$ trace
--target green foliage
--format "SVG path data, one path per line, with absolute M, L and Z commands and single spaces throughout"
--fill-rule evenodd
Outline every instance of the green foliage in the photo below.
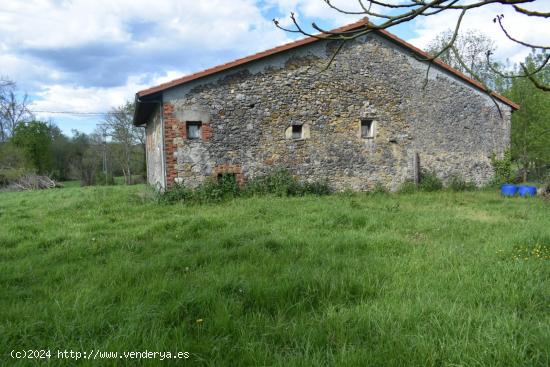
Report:
M 319 181 L 305 182 L 299 185 L 298 195 L 314 195 L 321 196 L 328 195 L 332 193 L 332 191 L 328 183 L 325 179 L 324 181 Z
M 26 164 L 24 153 L 20 148 L 8 142 L 9 143 L 0 143 L 0 187 L 7 185 L 27 173 Z
M 71 178 L 71 154 L 74 149 L 71 139 L 64 135 L 58 127 L 50 124 L 50 131 L 51 137 L 50 152 L 52 165 L 51 174 L 52 178 L 63 181 L 67 180 Z
M 508 150 L 504 152 L 502 159 L 498 159 L 494 153 L 491 159 L 491 163 L 493 167 L 494 172 L 493 183 L 499 185 L 497 184 L 510 183 L 513 179 L 512 165 L 512 161 L 511 152 Z
M 302 182 L 298 182 L 287 169 L 277 169 L 269 173 L 251 180 L 244 187 L 239 187 L 234 175 L 230 174 L 222 174 L 217 180 L 209 179 L 204 183 L 193 189 L 186 188 L 184 184 L 181 183 L 163 192 L 158 192 L 155 197 L 157 201 L 167 203 L 181 202 L 198 203 L 213 203 L 237 197 L 259 196 L 266 195 L 282 196 L 327 195 L 331 193 L 331 189 L 326 181 Z
M 26 160 L 30 167 L 40 174 L 48 173 L 52 166 L 50 151 L 51 141 L 51 132 L 50 127 L 47 123 L 38 121 L 33 121 L 25 123 L 21 123 L 16 126 L 14 130 L 11 142 L 21 149 L 24 153 Z
M 461 176 L 456 175 L 451 178 L 451 179 L 449 183 L 449 188 L 453 191 L 457 192 L 462 191 L 471 191 L 476 189 L 476 187 L 473 183 L 465 181 Z
M 388 194 L 388 192 L 384 186 L 379 182 L 377 182 L 374 188 L 371 192 L 371 194 L 376 195 L 381 195 Z
M 313 195 L 327 195 L 331 193 L 331 190 L 327 181 L 311 181 L 299 182 L 287 168 L 277 168 L 263 176 L 258 177 L 249 181 L 244 189 L 244 195 L 264 195 L 268 194 L 278 196 L 301 196 L 310 194 Z
M 193 194 L 193 191 L 189 189 L 183 184 L 176 184 L 171 188 L 167 190 L 163 191 L 153 189 L 155 194 L 154 197 L 155 201 L 162 203 L 167 203 L 186 202 L 190 200 Z
M 434 172 L 423 169 L 422 168 L 420 176 L 420 182 L 417 186 L 414 181 L 410 180 L 405 181 L 399 186 L 398 192 L 404 194 L 408 194 L 420 191 L 423 192 L 431 192 L 438 191 L 443 189 L 443 183 L 437 176 Z
M 125 104 L 114 108 L 106 115 L 105 119 L 101 125 L 100 135 L 109 136 L 112 141 L 109 145 L 109 149 L 113 152 L 112 156 L 125 178 L 125 184 L 134 184 L 134 176 L 137 172 L 143 174 L 145 171 L 145 147 L 144 128 L 134 126 L 133 122 L 134 110 L 134 102 L 127 101 Z
M 193 193 L 192 199 L 197 202 L 202 203 L 211 203 L 218 202 L 238 196 L 239 192 L 239 188 L 233 176 L 226 174 L 216 180 L 214 179 L 209 179 L 204 183 L 191 192 Z
M 531 179 L 537 180 L 542 177 L 533 177 L 533 173 L 538 172 L 540 167 L 550 165 L 550 93 L 544 92 L 536 88 L 531 81 L 525 78 L 513 78 L 511 88 L 504 94 L 522 107 L 512 114 L 511 151 L 513 160 L 517 161 L 521 169 L 523 181 Z M 524 62 L 528 70 L 532 71 L 542 62 L 543 54 L 539 53 L 531 53 Z M 550 83 L 550 66 L 546 66 L 537 76 L 540 81 L 546 84 Z M 518 73 L 524 73 L 518 69 Z
M 503 200 L 496 190 L 458 193 L 447 191 L 397 196 L 354 194 L 353 199 L 340 196 L 253 197 L 202 206 L 162 205 L 141 198 L 145 186 L 118 186 L 109 187 L 67 188 L 42 192 L 0 193 L 0 316 L 1 324 L 0 343 L 4 351 L 34 349 L 41 345 L 53 350 L 88 347 L 105 351 L 190 351 L 192 356 L 182 365 L 239 366 L 547 366 L 550 317 L 548 307 L 550 264 L 547 256 L 536 256 L 550 246 L 548 204 L 541 200 Z M 116 362 L 104 360 L 104 365 L 179 365 L 182 360 Z M 25 366 L 39 363 L 11 359 L 8 352 L 0 357 L 3 366 Z M 54 366 L 75 366 L 75 360 L 55 358 Z M 531 256 L 518 259 L 518 249 L 528 247 Z
M 99 142 L 100 137 L 86 134 L 74 131 L 74 137 L 72 138 L 73 146 L 73 150 L 71 154 L 71 168 L 76 176 L 80 181 L 82 186 L 88 186 L 95 185 L 97 176 L 101 169 L 101 145 Z
M 398 192 L 402 194 L 410 194 L 418 191 L 418 187 L 417 186 L 413 180 L 405 180 L 399 187 Z
M 106 173 L 102 171 L 98 172 L 97 171 L 94 181 L 97 185 L 105 186 L 114 185 L 116 184 L 115 179 L 112 174 Z
M 218 180 L 209 179 L 205 182 L 194 189 L 187 188 L 183 182 L 176 184 L 168 190 L 160 191 L 156 191 L 155 200 L 162 203 L 174 203 L 178 202 L 187 203 L 213 203 L 218 202 L 239 196 L 241 191 L 233 175 L 226 174 L 221 176 Z
M 298 182 L 287 168 L 278 168 L 265 175 L 253 179 L 248 182 L 245 190 L 248 195 L 261 195 L 270 194 L 278 196 L 288 196 L 297 194 L 300 190 Z
M 428 192 L 439 191 L 444 187 L 442 182 L 433 171 L 423 170 L 421 171 L 419 189 L 421 191 Z

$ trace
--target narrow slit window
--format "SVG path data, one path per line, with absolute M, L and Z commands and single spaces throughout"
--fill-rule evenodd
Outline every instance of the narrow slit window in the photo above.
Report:
M 293 125 L 292 128 L 292 139 L 301 139 L 302 137 L 302 125 Z
M 374 124 L 372 119 L 365 119 L 361 120 L 361 137 L 364 138 L 373 138 L 374 136 Z
M 200 122 L 187 122 L 186 126 L 187 130 L 187 138 L 193 140 L 200 139 L 201 133 L 201 127 L 202 123 Z

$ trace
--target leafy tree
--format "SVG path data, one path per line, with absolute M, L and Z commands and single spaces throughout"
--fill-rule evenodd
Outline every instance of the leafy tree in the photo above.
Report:
M 17 147 L 21 148 L 24 153 L 27 163 L 35 170 L 40 174 L 48 173 L 52 166 L 50 151 L 51 141 L 51 132 L 50 127 L 47 123 L 38 121 L 33 121 L 25 123 L 21 123 L 16 126 L 13 132 L 13 136 L 11 140 Z
M 127 101 L 124 105 L 114 108 L 108 113 L 102 125 L 103 133 L 111 138 L 113 143 L 111 148 L 125 178 L 125 184 L 133 184 L 133 174 L 144 166 L 144 134 L 143 130 L 133 125 L 134 104 Z
M 70 179 L 70 167 L 71 155 L 74 150 L 72 140 L 63 134 L 61 130 L 55 125 L 50 123 L 50 131 L 51 139 L 50 152 L 52 163 L 52 173 L 53 177 L 59 180 L 66 180 Z
M 512 115 L 512 158 L 519 163 L 524 181 L 528 180 L 528 172 L 546 165 L 550 164 L 550 95 L 535 87 L 529 80 L 522 78 L 514 78 L 510 89 L 505 93 L 509 98 L 520 104 L 521 108 Z M 545 55 L 540 53 L 532 52 L 526 59 L 523 64 L 531 71 Z M 548 66 L 538 75 L 543 82 L 550 83 L 550 67 Z
M 23 151 L 12 143 L 8 142 L 0 143 L 0 187 L 8 184 L 12 181 L 25 174 L 27 165 Z
M 79 178 L 82 186 L 94 185 L 96 182 L 97 175 L 101 168 L 102 150 L 102 146 L 103 140 L 101 136 L 97 134 L 91 134 L 89 135 L 76 131 L 73 131 L 72 146 L 73 148 L 71 154 L 70 161 L 71 168 L 74 176 Z

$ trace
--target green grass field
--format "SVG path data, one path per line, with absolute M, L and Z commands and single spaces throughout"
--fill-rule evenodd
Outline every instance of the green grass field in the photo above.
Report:
M 183 365 L 238 366 L 550 366 L 550 203 L 537 199 L 503 199 L 495 192 L 335 195 L 326 197 L 244 198 L 217 204 L 188 206 L 158 204 L 148 199 L 145 186 L 83 188 L 73 187 L 38 192 L 0 193 L 0 366 L 29 365 L 182 365 L 182 360 L 57 360 L 56 350 L 125 352 L 132 351 L 190 352 Z M 48 361 L 10 358 L 11 350 L 50 349 L 53 357 Z

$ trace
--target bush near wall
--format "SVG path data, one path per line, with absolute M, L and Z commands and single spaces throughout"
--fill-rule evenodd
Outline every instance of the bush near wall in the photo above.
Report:
M 243 197 L 267 195 L 284 196 L 327 195 L 332 192 L 326 181 L 304 182 L 299 181 L 286 169 L 277 169 L 265 175 L 251 180 L 241 188 L 231 175 L 223 175 L 218 179 L 208 179 L 205 183 L 194 189 L 187 188 L 184 184 L 179 184 L 166 191 L 157 193 L 156 197 L 159 202 L 171 203 L 178 202 L 205 203 L 217 202 L 236 197 Z

